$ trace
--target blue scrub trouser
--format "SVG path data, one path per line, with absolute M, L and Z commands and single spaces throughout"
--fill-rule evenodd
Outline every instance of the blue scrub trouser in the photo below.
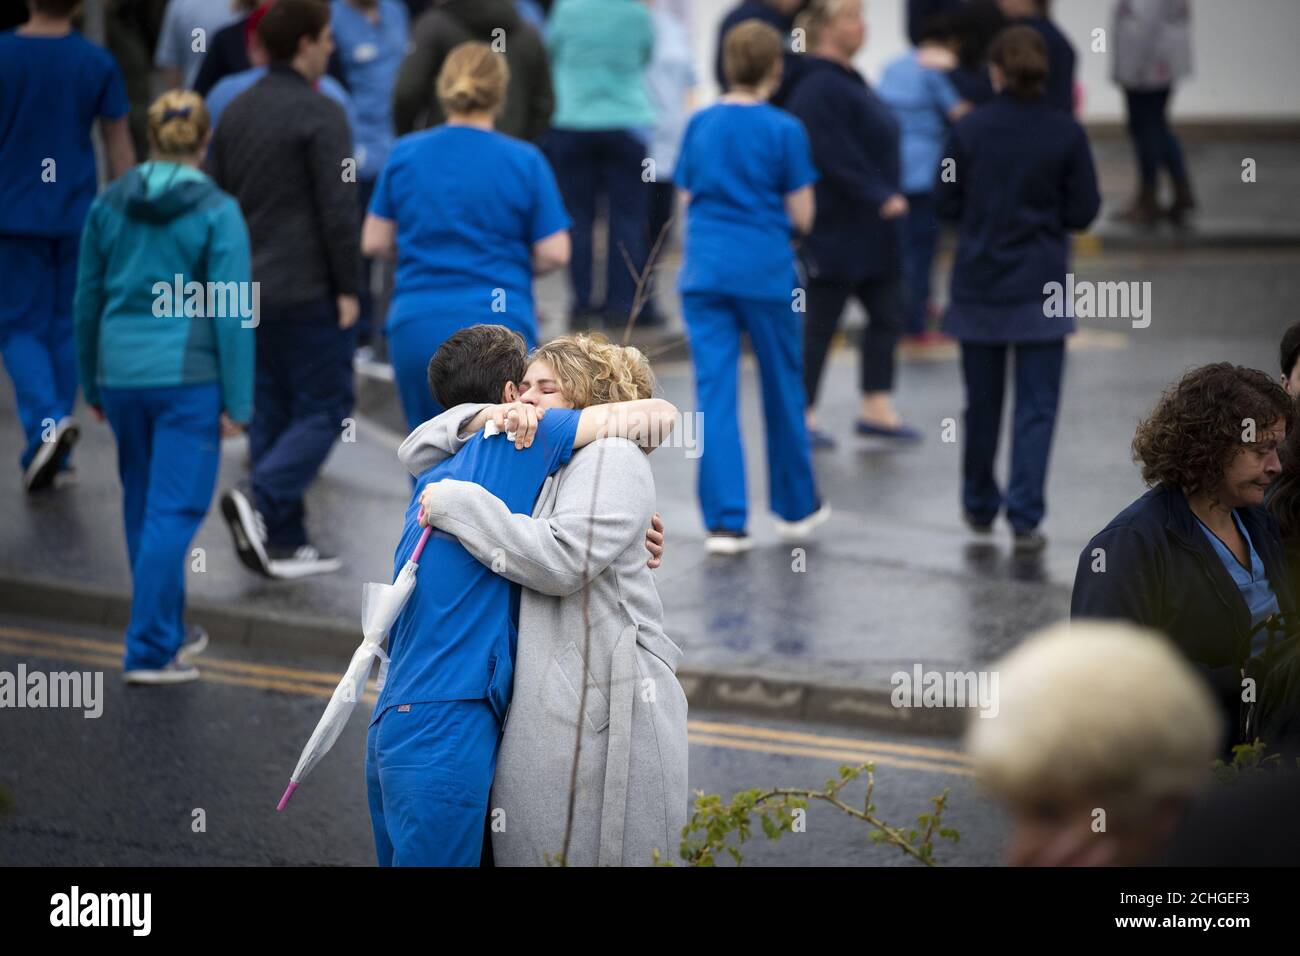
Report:
M 368 730 L 366 767 L 367 793 L 379 866 L 479 866 L 482 856 L 489 799 L 501 736 L 501 724 L 487 699 L 417 703 L 388 707 Z
M 303 498 L 344 428 L 343 421 L 351 412 L 354 398 L 352 362 L 356 329 L 338 329 L 336 305 L 330 300 L 300 306 L 263 311 L 256 338 L 255 405 L 249 435 L 254 503 L 265 519 L 269 546 L 293 548 L 307 543 Z
M 14 388 L 19 419 L 26 439 L 20 458 L 20 466 L 26 469 L 41 443 L 46 421 L 56 421 L 72 413 L 76 400 L 79 377 L 73 319 L 73 304 L 79 248 L 79 236 L 47 237 L 0 235 L 0 342 L 0 353 Z
M 698 491 L 707 530 L 745 531 L 748 514 L 746 476 L 738 404 L 738 377 L 742 332 L 747 332 L 758 362 L 765 421 L 771 511 L 787 521 L 800 520 L 818 509 L 818 498 L 804 414 L 801 318 L 788 301 L 765 301 L 710 294 L 686 293 L 682 300 L 694 366 L 698 407 L 704 417 Z
M 395 328 L 390 320 L 388 331 L 390 357 L 401 403 L 410 431 L 445 410 L 432 395 L 428 379 L 428 361 L 448 337 L 457 331 L 475 324 L 501 324 L 520 332 L 528 349 L 536 347 L 536 334 L 521 332 L 513 322 L 508 324 L 489 312 L 477 317 L 460 307 L 449 307 L 447 311 L 455 317 L 449 321 L 431 317 L 399 321 Z M 428 311 L 437 315 L 437 306 L 430 306 Z M 494 397 L 493 402 L 501 401 Z
M 966 391 L 965 444 L 963 455 L 963 507 L 979 523 L 991 523 L 1005 503 L 1008 519 L 1017 533 L 1036 529 L 1045 514 L 1044 489 L 1063 375 L 1064 339 L 1044 342 L 1014 343 L 985 343 L 965 341 L 961 343 L 962 363 Z M 1015 349 L 1015 400 L 1010 481 L 1004 501 L 994 474 L 1002 413 L 1007 354 Z
M 126 635 L 125 670 L 160 668 L 171 660 L 183 643 L 185 587 L 190 545 L 207 512 L 213 494 L 220 457 L 219 417 L 224 403 L 218 383 L 199 385 L 127 389 L 102 387 L 102 405 L 118 444 L 119 473 L 124 492 L 123 515 L 133 582 L 131 616 Z

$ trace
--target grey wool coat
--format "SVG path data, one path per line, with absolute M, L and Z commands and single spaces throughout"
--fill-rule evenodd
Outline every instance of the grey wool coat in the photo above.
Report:
M 567 865 L 651 865 L 654 851 L 675 862 L 688 812 L 687 699 L 675 675 L 682 651 L 662 630 L 663 610 L 643 543 L 655 505 L 655 487 L 646 454 L 627 439 L 602 439 L 581 450 L 542 486 L 532 517 L 512 514 L 498 498 L 471 482 L 442 481 L 431 518 L 436 527 L 455 535 L 473 556 L 522 588 L 512 704 L 506 718 L 492 794 L 494 858 L 498 865 L 541 865 L 559 858 L 563 850 L 583 682 L 587 690 Z M 458 430 L 484 406 L 462 404 L 419 426 L 398 453 L 411 474 L 421 473 L 465 443 Z M 588 581 L 589 636 L 584 626 L 584 586 Z

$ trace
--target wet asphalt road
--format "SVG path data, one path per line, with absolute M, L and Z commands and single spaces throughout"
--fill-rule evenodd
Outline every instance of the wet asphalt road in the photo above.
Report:
M 127 687 L 120 682 L 120 636 L 110 632 L 0 616 L 0 671 L 86 671 L 103 673 L 102 715 L 92 719 L 72 709 L 0 710 L 0 865 L 115 865 L 374 865 L 363 781 L 365 714 L 359 710 L 341 739 L 280 815 L 274 806 L 345 660 L 289 659 L 273 652 L 232 657 L 217 649 L 199 660 L 204 679 L 196 684 L 159 688 Z M 940 863 L 974 865 L 997 864 L 1005 827 L 1000 815 L 978 791 L 955 741 L 847 731 L 843 728 L 739 718 L 733 714 L 691 714 L 691 788 L 725 795 L 756 786 L 820 787 L 842 763 L 877 762 L 876 806 L 888 823 L 906 826 L 945 788 L 951 788 L 946 823 L 962 833 L 959 844 L 942 843 L 935 852 Z M 895 849 L 876 846 L 867 839 L 868 826 L 824 804 L 811 806 L 805 831 L 770 844 L 761 834 L 744 847 L 747 865 L 915 865 Z M 845 792 L 847 802 L 860 804 L 865 787 L 859 783 Z

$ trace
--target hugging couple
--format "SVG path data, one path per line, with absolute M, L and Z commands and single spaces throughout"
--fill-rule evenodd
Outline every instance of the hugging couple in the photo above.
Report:
M 682 651 L 662 631 L 663 608 L 652 575 L 662 543 L 648 454 L 671 429 L 677 409 L 652 395 L 653 377 L 643 354 L 584 335 L 558 337 L 528 356 L 522 338 L 503 326 L 477 325 L 452 334 L 429 361 L 429 387 L 446 412 L 416 428 L 401 446 L 398 456 L 417 481 L 395 556 L 395 573 L 408 560 L 425 525 L 433 526 L 410 599 L 389 634 L 389 673 L 370 721 L 366 763 L 368 797 L 379 865 L 541 865 L 564 853 L 571 787 L 575 791 L 566 865 L 650 865 L 653 851 L 674 857 L 688 809 L 686 699 L 675 675 Z M 581 743 L 576 776 L 572 767 L 580 725 Z

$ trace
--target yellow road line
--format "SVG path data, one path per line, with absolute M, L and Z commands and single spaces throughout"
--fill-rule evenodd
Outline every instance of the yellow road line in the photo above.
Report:
M 336 685 L 342 674 L 342 667 L 337 674 L 275 665 L 268 665 L 209 656 L 204 656 L 203 661 L 205 668 L 217 668 L 241 673 L 254 674 Z M 69 636 L 46 634 L 38 631 L 0 626 L 0 636 L 39 645 L 47 644 L 72 648 L 83 648 L 122 655 L 124 649 L 122 642 L 110 642 Z
M 834 737 L 748 725 L 709 722 L 696 720 L 688 722 L 688 729 L 705 733 L 725 734 L 733 736 L 784 741 L 805 745 L 827 745 L 840 749 L 867 749 L 878 752 L 970 763 L 970 758 L 961 752 L 939 748 L 872 741 L 854 738 Z
M 701 745 L 814 758 L 821 758 L 857 764 L 873 761 L 877 764 L 909 769 L 923 770 L 928 772 L 947 773 L 962 776 L 974 776 L 974 771 L 968 767 L 935 762 L 901 759 L 884 755 L 875 755 L 856 750 L 802 747 L 736 739 L 729 737 L 688 733 L 688 742 Z
M 872 760 L 884 765 L 969 775 L 968 756 L 952 750 L 863 739 L 837 737 L 723 722 L 688 720 L 688 741 L 707 746 L 855 762 Z M 201 681 L 282 692 L 287 694 L 329 699 L 341 674 L 207 657 L 200 658 Z M 122 644 L 0 625 L 0 650 L 18 655 L 31 654 L 120 670 Z M 363 702 L 373 706 L 378 699 L 372 688 L 363 695 Z
M 329 699 L 332 695 L 334 688 L 294 681 L 222 673 L 208 669 L 209 660 L 203 659 L 200 679 L 211 683 L 281 691 L 289 694 Z M 74 650 L 60 650 L 56 652 L 44 652 L 29 645 L 7 640 L 0 634 L 0 650 L 16 654 L 34 654 L 55 659 L 96 665 L 109 669 L 120 670 L 121 658 Z M 374 705 L 378 698 L 372 691 L 362 694 L 362 702 Z M 337 683 L 337 677 L 332 680 Z

